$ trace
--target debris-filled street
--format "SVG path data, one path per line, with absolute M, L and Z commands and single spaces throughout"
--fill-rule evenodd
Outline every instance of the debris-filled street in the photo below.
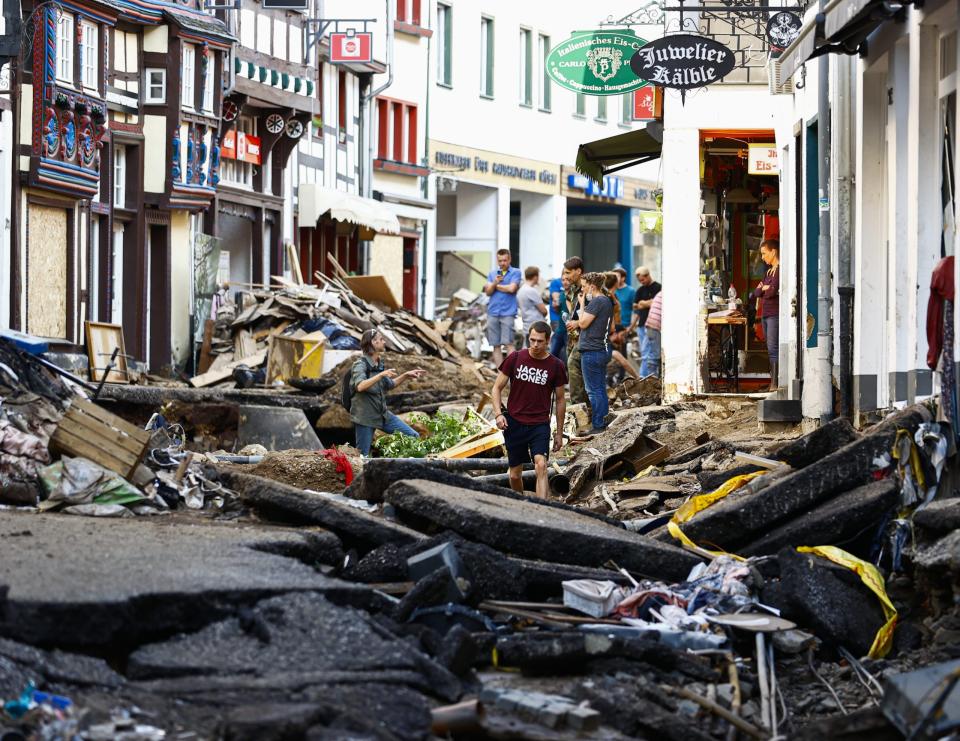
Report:
M 351 422 L 337 395 L 350 358 L 321 374 L 309 392 L 290 384 L 245 389 L 234 368 L 215 385 L 91 385 L 40 364 L 43 358 L 0 338 L 0 729 L 6 739 L 178 739 L 677 738 L 936 738 L 957 723 L 960 568 L 960 517 L 945 437 L 928 405 L 910 406 L 858 431 L 842 418 L 818 427 L 760 430 L 754 399 L 720 395 L 660 405 L 654 379 L 610 389 L 612 420 L 605 432 L 584 438 L 581 404 L 567 407 L 563 447 L 548 464 L 549 498 L 534 497 L 536 473 L 528 464 L 522 494 L 510 488 L 501 432 L 493 422 L 490 370 L 451 347 L 439 329 L 422 321 L 420 351 L 398 347 L 389 363 L 399 371 L 431 364 L 432 374 L 387 397 L 421 438 L 379 436 L 368 457 L 348 443 Z M 268 298 L 244 310 L 255 328 Z

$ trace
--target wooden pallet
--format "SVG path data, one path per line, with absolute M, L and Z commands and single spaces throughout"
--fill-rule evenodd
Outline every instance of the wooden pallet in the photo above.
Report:
M 142 460 L 151 434 L 135 426 L 91 402 L 76 396 L 50 440 L 50 449 L 61 454 L 86 458 L 120 475 L 129 480 Z

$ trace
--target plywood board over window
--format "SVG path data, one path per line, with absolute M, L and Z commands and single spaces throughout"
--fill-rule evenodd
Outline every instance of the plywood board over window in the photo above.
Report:
M 27 286 L 27 332 L 46 337 L 67 338 L 67 288 L 64 276 L 68 275 L 68 217 L 66 209 L 30 204 L 28 214 Z

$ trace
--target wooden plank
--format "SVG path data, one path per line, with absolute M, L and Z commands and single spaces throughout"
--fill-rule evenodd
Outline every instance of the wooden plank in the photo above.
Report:
M 59 452 L 76 457 L 83 457 L 119 474 L 125 478 L 129 477 L 139 464 L 140 459 L 134 456 L 119 456 L 109 451 L 103 449 L 87 439 L 80 437 L 65 429 L 58 427 L 51 439 L 51 445 Z
M 299 260 L 299 256 L 296 248 L 292 243 L 288 242 L 286 245 L 288 260 L 290 262 L 291 272 L 295 282 L 301 286 L 304 282 Z
M 256 342 L 253 338 L 252 333 L 244 328 L 235 333 L 234 338 L 234 352 L 236 357 L 247 357 L 253 354 L 257 351 Z
M 85 436 L 102 441 L 103 445 L 116 447 L 134 455 L 138 457 L 147 441 L 134 438 L 110 427 L 83 413 L 70 410 L 61 421 L 61 425 L 67 424 L 67 429 L 81 437 Z
M 501 431 L 497 430 L 486 433 L 480 438 L 474 441 L 466 443 L 461 443 L 439 454 L 439 458 L 468 458 L 504 444 L 504 439 Z
M 441 350 L 446 350 L 458 363 L 462 360 L 458 351 L 447 343 L 439 333 L 416 315 L 410 314 L 405 316 L 419 331 L 425 335 Z
M 369 302 L 382 304 L 392 311 L 400 310 L 401 306 L 383 275 L 360 275 L 345 277 L 344 280 L 357 297 Z
M 741 451 L 735 451 L 734 458 L 741 463 L 754 465 L 771 470 L 782 468 L 788 465 L 784 462 L 746 453 Z
M 248 357 L 233 361 L 229 363 L 219 370 L 207 372 L 194 377 L 189 380 L 190 385 L 195 388 L 199 388 L 211 385 L 230 378 L 234 369 L 240 365 L 246 365 L 252 368 L 257 367 L 263 363 L 267 356 L 267 350 L 261 350 L 256 353 Z
M 134 425 L 94 403 L 76 395 L 71 402 L 71 408 L 76 408 L 106 424 L 111 426 L 142 442 L 146 443 L 151 437 L 149 432 Z
M 211 349 L 214 328 L 216 323 L 211 319 L 207 319 L 204 324 L 203 338 L 198 363 L 198 369 L 201 374 L 209 370 L 212 360 Z

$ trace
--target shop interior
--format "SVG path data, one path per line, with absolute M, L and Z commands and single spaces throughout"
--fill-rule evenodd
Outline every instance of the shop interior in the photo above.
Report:
M 751 144 L 768 144 L 775 151 L 773 130 L 745 131 L 702 131 L 700 142 L 701 194 L 700 260 L 702 299 L 706 307 L 707 354 L 703 361 L 704 382 L 709 392 L 748 393 L 767 389 L 771 381 L 767 352 L 761 325 L 757 324 L 758 302 L 749 296 L 769 268 L 760 258 L 760 245 L 766 239 L 779 239 L 779 180 L 775 165 L 762 173 L 757 171 L 757 147 L 751 155 Z

